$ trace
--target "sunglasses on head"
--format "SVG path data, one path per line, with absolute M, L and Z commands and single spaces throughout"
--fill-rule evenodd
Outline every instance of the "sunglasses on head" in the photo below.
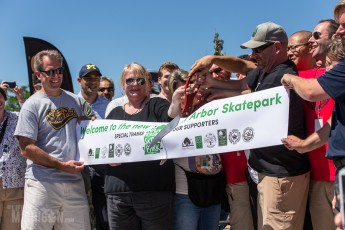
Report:
M 320 39 L 321 36 L 321 32 L 316 31 L 312 33 L 313 38 L 317 40 Z
M 112 87 L 109 87 L 105 88 L 99 88 L 100 93 L 101 92 L 105 92 L 107 90 L 109 92 L 113 92 L 114 88 Z
M 41 70 L 40 72 L 42 72 L 46 74 L 48 76 L 53 76 L 55 74 L 63 74 L 63 67 L 61 67 L 59 68 L 45 71 Z
M 129 85 L 134 85 L 135 83 L 135 82 L 139 85 L 144 85 L 146 81 L 144 78 L 129 78 L 125 80 L 126 84 Z
M 256 48 L 252 48 L 252 51 L 255 53 L 260 53 L 262 52 L 267 48 L 273 45 L 274 43 L 275 42 L 270 42 L 268 43 Z
M 212 74 L 212 73 L 219 74 L 222 70 L 222 68 L 219 67 L 209 72 Z

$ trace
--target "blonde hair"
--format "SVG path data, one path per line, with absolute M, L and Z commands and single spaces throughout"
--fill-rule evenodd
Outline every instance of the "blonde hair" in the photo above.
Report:
M 123 87 L 125 83 L 126 77 L 127 76 L 129 72 L 131 72 L 145 79 L 145 84 L 147 87 L 150 83 L 149 82 L 148 72 L 144 66 L 138 63 L 134 62 L 133 63 L 127 64 L 125 66 L 121 74 L 120 79 L 120 85 Z
M 334 8 L 334 18 L 336 22 L 338 22 L 339 14 L 340 10 L 345 7 L 345 0 L 341 0 Z
M 169 87 L 169 91 L 173 94 L 174 92 L 177 88 L 178 83 L 186 83 L 188 76 L 188 72 L 184 70 L 180 69 L 175 69 L 171 74 L 169 78 L 168 87 Z
M 335 39 L 331 41 L 331 42 L 328 46 L 328 50 L 327 57 L 332 61 L 340 62 L 341 61 L 345 59 L 345 54 L 343 46 L 341 39 Z

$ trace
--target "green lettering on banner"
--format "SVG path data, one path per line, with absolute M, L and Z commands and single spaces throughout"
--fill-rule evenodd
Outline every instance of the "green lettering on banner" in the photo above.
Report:
M 164 124 L 162 125 L 156 126 L 147 132 L 146 133 L 144 136 L 144 153 L 145 155 L 150 154 L 155 154 L 160 153 L 161 145 L 160 141 L 155 144 L 152 148 L 149 147 L 153 139 L 162 129 L 166 127 L 166 124 Z

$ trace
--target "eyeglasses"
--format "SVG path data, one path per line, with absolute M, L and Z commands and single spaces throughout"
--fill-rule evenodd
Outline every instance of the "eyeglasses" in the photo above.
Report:
M 293 45 L 288 46 L 287 49 L 288 53 L 290 50 L 292 52 L 296 52 L 296 48 L 302 46 L 310 44 L 308 43 L 310 42 L 306 42 L 304 43 Z
M 222 68 L 219 67 L 209 72 L 212 74 L 212 73 L 219 74 L 222 70 Z
M 138 85 L 144 85 L 146 81 L 144 78 L 135 78 L 137 79 L 133 78 L 129 78 L 125 80 L 126 84 L 129 85 L 134 85 L 135 81 Z
M 59 68 L 45 71 L 41 70 L 40 72 L 42 72 L 46 74 L 48 76 L 53 76 L 55 74 L 63 74 L 63 67 L 61 67 Z
M 252 51 L 255 53 L 261 53 L 262 52 L 267 48 L 273 45 L 274 43 L 275 42 L 271 42 L 269 43 L 268 43 L 259 47 L 255 48 L 252 48 Z
M 105 88 L 99 88 L 99 92 L 105 92 L 107 90 L 109 92 L 113 92 L 114 90 L 114 88 L 112 87 L 109 87 Z
M 321 32 L 316 31 L 312 33 L 313 38 L 317 40 L 321 38 Z

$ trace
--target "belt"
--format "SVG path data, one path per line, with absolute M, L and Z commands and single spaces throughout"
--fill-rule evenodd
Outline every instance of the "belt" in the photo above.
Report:
M 336 168 L 339 169 L 345 166 L 345 158 L 336 158 L 338 159 L 333 159 L 333 162 Z

